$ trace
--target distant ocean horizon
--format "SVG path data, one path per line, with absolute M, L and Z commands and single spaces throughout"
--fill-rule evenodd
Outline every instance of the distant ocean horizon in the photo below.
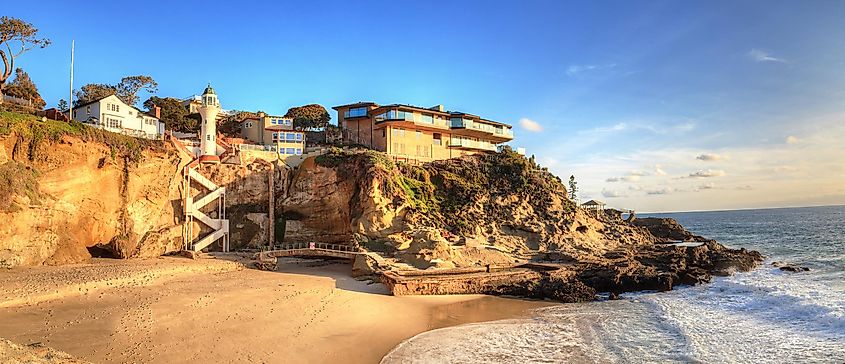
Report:
M 382 363 L 556 363 L 560 362 L 583 363 L 845 363 L 845 205 L 662 213 L 636 213 L 640 217 L 672 217 L 695 234 L 714 239 L 730 247 L 758 250 L 766 256 L 765 262 L 755 270 L 728 277 L 716 277 L 712 283 L 659 293 L 649 292 L 623 294 L 621 300 L 567 304 L 536 310 L 530 319 L 506 320 L 452 327 L 423 333 L 401 344 L 385 357 Z M 773 266 L 773 261 L 808 267 L 811 271 L 798 273 L 784 272 Z
M 765 210 L 782 209 L 792 209 L 813 208 L 836 207 L 845 207 L 845 204 L 825 204 L 823 205 L 812 205 L 769 207 L 750 207 L 746 208 L 724 209 L 700 210 L 689 210 L 667 211 L 636 212 L 637 215 L 643 217 L 665 217 L 661 215 L 674 214 L 710 212 L 720 212 L 743 211 Z

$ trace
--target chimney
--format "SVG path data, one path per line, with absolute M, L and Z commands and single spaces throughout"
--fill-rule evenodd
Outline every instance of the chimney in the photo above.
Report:
M 153 114 L 155 118 L 160 119 L 161 117 L 161 107 L 157 106 L 158 105 L 153 105 Z
M 444 112 L 444 106 L 441 104 L 437 105 L 436 105 L 428 109 L 430 110 L 442 112 Z
M 265 118 L 266 114 L 263 112 L 259 112 L 258 115 L 259 118 L 261 119 Z

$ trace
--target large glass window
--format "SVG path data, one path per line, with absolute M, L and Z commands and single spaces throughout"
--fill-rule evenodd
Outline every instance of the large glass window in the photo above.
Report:
M 285 150 L 285 154 L 290 155 L 294 155 L 295 153 L 295 148 L 286 148 Z
M 367 114 L 367 108 L 365 107 L 360 107 L 356 108 L 352 108 L 345 112 L 344 115 L 345 118 L 349 118 L 366 116 Z
M 423 123 L 432 124 L 434 123 L 433 116 L 428 114 L 421 114 L 419 121 Z

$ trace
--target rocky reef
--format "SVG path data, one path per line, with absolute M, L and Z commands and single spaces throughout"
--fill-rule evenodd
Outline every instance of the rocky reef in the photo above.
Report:
M 290 193 L 279 208 L 289 225 L 295 224 L 304 237 L 318 235 L 330 242 L 351 242 L 368 251 L 377 252 L 397 263 L 393 267 L 410 266 L 426 273 L 409 277 L 396 276 L 383 280 L 399 294 L 475 293 L 499 294 L 552 298 L 563 301 L 593 300 L 598 292 L 617 293 L 644 290 L 670 290 L 676 285 L 708 282 L 712 276 L 750 270 L 763 260 L 759 252 L 731 249 L 687 231 L 674 220 L 649 218 L 624 221 L 618 213 L 588 212 L 577 207 L 566 198 L 566 189 L 558 178 L 530 160 L 510 151 L 434 162 L 421 165 L 396 164 L 383 153 L 366 150 L 335 150 L 301 166 L 292 179 Z M 502 272 L 480 278 L 473 267 L 511 267 L 511 272 Z M 546 268 L 524 270 L 526 262 L 544 264 Z M 699 242 L 695 244 L 670 244 L 677 241 Z

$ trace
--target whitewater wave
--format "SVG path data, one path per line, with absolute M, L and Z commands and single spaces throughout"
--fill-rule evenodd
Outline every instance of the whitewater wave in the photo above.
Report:
M 751 272 L 718 279 L 708 285 L 682 288 L 671 292 L 629 294 L 623 300 L 561 305 L 537 310 L 532 319 L 500 321 L 446 328 L 421 334 L 401 344 L 385 357 L 381 363 L 559 363 L 655 363 L 779 363 L 788 362 L 841 363 L 845 361 L 845 293 L 814 283 L 811 275 L 781 273 L 778 269 L 762 268 Z

